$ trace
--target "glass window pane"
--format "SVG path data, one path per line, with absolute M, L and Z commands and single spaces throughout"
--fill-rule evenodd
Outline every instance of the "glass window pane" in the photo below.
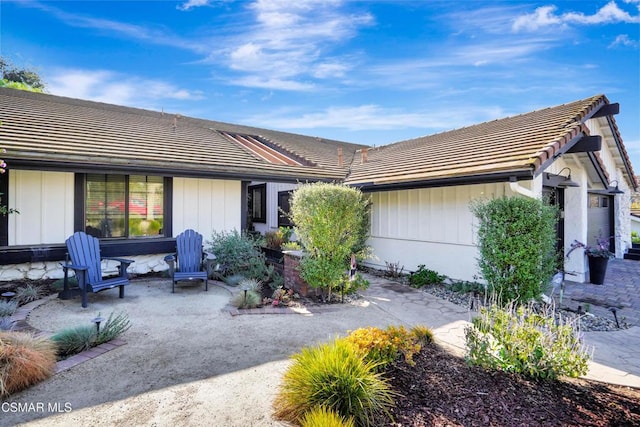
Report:
M 154 236 L 162 233 L 163 225 L 163 203 L 164 199 L 163 188 L 163 177 L 143 176 L 132 175 L 129 179 L 129 233 L 130 237 Z

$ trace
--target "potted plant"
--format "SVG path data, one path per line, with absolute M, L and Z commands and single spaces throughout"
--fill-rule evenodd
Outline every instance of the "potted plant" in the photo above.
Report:
M 586 245 L 583 243 L 576 240 L 572 243 L 571 248 L 567 256 L 574 250 L 578 248 L 583 248 L 588 259 L 590 278 L 590 283 L 599 285 L 603 284 L 609 259 L 615 257 L 615 254 L 609 250 L 610 245 L 609 238 L 598 237 L 595 245 Z

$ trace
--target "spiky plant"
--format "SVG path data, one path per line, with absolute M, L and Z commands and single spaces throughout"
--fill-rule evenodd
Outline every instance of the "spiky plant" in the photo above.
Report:
M 23 305 L 33 301 L 35 301 L 43 297 L 46 293 L 44 287 L 37 285 L 29 284 L 25 285 L 17 288 L 15 298 L 18 302 L 19 305 Z
M 323 406 L 319 406 L 312 409 L 304 415 L 301 423 L 301 427 L 354 427 L 354 422 L 352 418 L 345 418 L 341 416 L 334 411 Z
M 239 283 L 240 287 L 244 290 L 245 289 L 257 292 L 261 292 L 262 286 L 262 281 L 255 279 L 249 278 L 248 278 L 241 280 Z
M 97 335 L 96 340 L 96 345 L 109 341 L 117 337 L 126 331 L 132 326 L 126 313 L 119 313 L 114 318 L 114 313 L 112 312 L 106 322 Z
M 415 338 L 422 347 L 433 342 L 434 337 L 433 333 L 431 329 L 423 325 L 416 325 L 410 329 L 410 332 Z
M 231 305 L 237 308 L 256 308 L 262 304 L 262 297 L 260 293 L 253 290 L 246 290 L 248 291 L 241 290 L 232 297 L 231 301 Z
M 16 332 L 0 331 L 0 397 L 4 397 L 29 387 L 47 378 L 53 374 L 56 363 L 56 346 L 50 339 L 22 332 Z
M 17 308 L 17 304 L 16 300 L 7 301 L 3 300 L 0 300 L 0 317 L 7 317 L 11 316 L 15 312 Z
M 64 329 L 51 337 L 51 340 L 56 344 L 58 355 L 63 358 L 75 354 L 79 353 L 90 348 L 95 345 L 96 339 L 96 328 L 91 325 L 83 325 Z
M 395 394 L 381 375 L 375 371 L 375 363 L 364 361 L 360 353 L 347 343 L 341 340 L 335 340 L 330 343 L 306 348 L 292 357 L 293 363 L 284 376 L 280 391 L 276 400 L 275 415 L 284 420 L 296 423 L 300 422 L 306 413 L 318 406 L 323 406 L 336 412 L 346 418 L 352 417 L 357 426 L 373 426 L 380 415 L 390 417 L 389 409 L 394 405 Z

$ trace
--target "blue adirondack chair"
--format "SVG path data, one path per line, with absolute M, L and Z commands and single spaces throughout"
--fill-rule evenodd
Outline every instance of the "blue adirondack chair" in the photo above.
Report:
M 209 255 L 203 249 L 203 236 L 192 229 L 187 229 L 178 235 L 176 239 L 176 253 L 166 256 L 165 259 L 169 266 L 169 273 L 172 279 L 172 293 L 175 293 L 175 285 L 178 281 L 185 280 L 203 280 L 205 285 L 205 291 L 208 291 L 208 274 L 205 261 Z
M 100 248 L 98 239 L 83 232 L 76 232 L 66 240 L 66 244 L 71 263 L 66 262 L 63 266 L 66 281 L 69 268 L 75 271 L 82 298 L 82 307 L 87 307 L 87 292 L 98 292 L 116 287 L 119 287 L 119 297 L 124 299 L 124 286 L 129 284 L 127 269 L 130 264 L 134 262 L 133 260 L 118 258 L 100 256 Z M 102 277 L 101 260 L 113 260 L 120 263 L 118 267 L 119 275 L 115 277 L 105 278 Z

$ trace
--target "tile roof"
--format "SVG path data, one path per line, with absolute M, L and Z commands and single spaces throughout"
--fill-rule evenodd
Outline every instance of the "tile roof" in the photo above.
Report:
M 343 180 L 347 173 L 349 163 L 360 145 L 294 134 L 187 117 L 178 115 L 8 89 L 0 88 L 0 146 L 8 150 L 3 156 L 9 163 L 36 162 L 40 164 L 63 165 L 69 168 L 109 168 L 114 171 L 139 168 L 177 175 L 235 177 L 248 180 L 270 178 L 274 180 Z M 257 156 L 250 150 L 224 136 L 222 132 L 257 136 L 271 146 L 271 150 L 288 153 L 296 162 L 281 162 Z M 340 167 L 338 163 L 338 147 L 343 149 L 344 163 Z
M 419 182 L 423 184 L 431 180 L 441 182 L 445 180 L 471 176 L 488 178 L 493 175 L 515 174 L 532 177 L 538 174 L 568 142 L 580 134 L 589 135 L 589 131 L 583 122 L 593 112 L 609 102 L 604 95 L 598 95 L 587 99 L 475 125 L 451 131 L 404 141 L 368 150 L 368 161 L 363 163 L 356 158 L 346 183 L 373 187 L 377 185 L 399 185 Z M 623 156 L 628 160 L 627 152 L 622 145 Z

